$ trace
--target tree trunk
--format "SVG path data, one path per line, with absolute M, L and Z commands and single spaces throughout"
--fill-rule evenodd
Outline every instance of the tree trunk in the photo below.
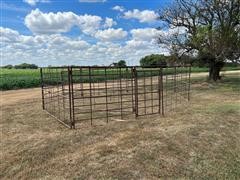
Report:
M 221 79 L 220 72 L 224 65 L 224 64 L 223 62 L 219 62 L 213 61 L 210 63 L 209 70 L 209 80 L 211 80 L 216 81 Z

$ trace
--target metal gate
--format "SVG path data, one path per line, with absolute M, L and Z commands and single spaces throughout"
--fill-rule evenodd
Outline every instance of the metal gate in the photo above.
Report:
M 162 68 L 143 68 L 139 69 L 135 69 L 135 95 L 136 101 L 135 99 L 136 107 L 136 116 L 150 115 L 153 114 L 160 114 L 162 111 L 163 113 L 162 106 L 163 85 L 162 80 Z
M 130 119 L 135 117 L 156 114 L 160 114 L 164 115 L 164 113 L 173 110 L 177 105 L 189 99 L 190 95 L 190 80 L 191 66 L 157 67 L 120 67 L 89 67 L 79 66 L 77 67 L 59 67 L 41 68 L 42 90 L 42 100 L 43 108 L 62 123 L 69 127 L 74 128 L 76 124 L 90 121 L 91 125 L 101 123 L 107 123 L 111 120 L 118 119 Z

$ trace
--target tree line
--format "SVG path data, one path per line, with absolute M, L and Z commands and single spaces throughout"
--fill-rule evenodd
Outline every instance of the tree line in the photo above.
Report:
M 9 64 L 9 65 L 2 66 L 2 68 L 9 69 L 38 69 L 38 66 L 35 64 L 21 63 L 23 64 L 13 65 Z

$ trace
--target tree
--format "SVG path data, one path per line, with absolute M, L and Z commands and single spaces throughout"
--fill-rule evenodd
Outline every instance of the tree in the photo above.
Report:
M 119 62 L 118 60 L 117 66 L 120 67 L 126 67 L 126 61 L 124 60 L 120 60 Z
M 23 63 L 21 64 L 13 66 L 17 69 L 38 69 L 38 66 L 34 64 L 31 64 Z
M 110 66 L 119 67 L 126 67 L 127 65 L 126 66 L 126 61 L 125 60 L 121 60 L 115 63 L 110 64 Z
M 153 55 L 149 55 L 144 57 L 140 60 L 140 65 L 144 67 L 145 65 L 145 67 L 148 66 L 165 66 L 167 65 L 167 61 L 168 57 L 164 55 L 160 54 L 151 54 Z
M 198 55 L 202 60 L 207 62 L 209 66 L 209 79 L 215 81 L 220 79 L 220 71 L 226 61 L 240 62 L 240 0 L 175 0 L 175 5 L 167 8 L 159 12 L 159 20 L 163 22 L 163 26 L 158 28 L 161 29 L 165 28 L 169 29 L 169 35 L 165 35 L 159 36 L 159 43 L 171 48 L 171 51 L 177 53 L 178 57 L 180 57 L 184 54 L 191 54 Z
M 8 69 L 12 69 L 13 67 L 14 66 L 10 64 L 8 65 L 3 66 L 3 68 Z

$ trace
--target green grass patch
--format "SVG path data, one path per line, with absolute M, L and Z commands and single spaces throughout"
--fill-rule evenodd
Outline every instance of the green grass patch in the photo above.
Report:
M 4 69 L 0 68 L 0 90 L 4 90 L 19 89 L 25 88 L 40 87 L 41 83 L 40 76 L 40 69 Z M 93 76 L 89 79 L 89 71 L 86 69 L 81 72 L 83 76 L 80 79 L 80 71 L 77 69 L 73 71 L 73 76 L 74 74 L 73 80 L 75 83 L 84 82 L 100 82 L 105 80 L 105 71 L 101 69 L 96 69 L 91 72 Z M 53 78 L 47 77 L 49 75 L 46 75 L 46 79 L 49 79 L 45 82 L 49 84 L 54 84 L 61 83 L 61 76 L 60 69 L 53 71 Z M 144 69 L 147 71 L 138 71 L 138 77 L 146 77 L 155 76 L 159 75 L 159 71 L 151 71 L 151 69 Z M 108 80 L 121 78 L 117 74 L 119 73 L 117 69 L 107 69 L 107 78 Z M 123 68 L 121 73 L 124 78 L 132 78 L 131 70 L 127 70 Z M 208 68 L 204 68 L 192 67 L 191 72 L 208 72 Z M 174 72 L 174 68 L 170 68 L 168 69 L 164 69 L 163 72 L 164 75 L 168 74 L 172 74 Z M 240 67 L 226 67 L 222 70 L 239 70 Z M 67 73 L 66 68 L 63 74 L 63 80 L 67 83 Z M 197 82 L 201 79 L 201 81 L 205 81 L 207 79 L 199 78 L 198 80 L 194 79 L 192 83 Z M 183 73 L 188 70 L 183 68 L 177 71 Z M 228 82 L 225 83 L 231 83 L 228 78 Z

